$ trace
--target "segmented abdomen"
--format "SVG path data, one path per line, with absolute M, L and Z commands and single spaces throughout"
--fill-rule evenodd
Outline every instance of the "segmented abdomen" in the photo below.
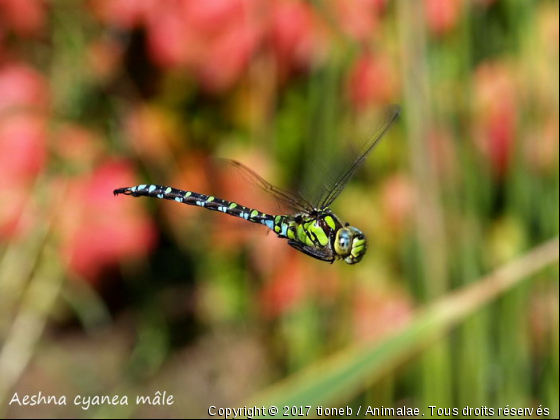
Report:
M 122 194 L 135 196 L 145 196 L 171 200 L 181 203 L 205 208 L 210 210 L 217 211 L 255 223 L 262 224 L 272 230 L 280 237 L 296 241 L 308 246 L 318 248 L 329 246 L 329 240 L 331 233 L 340 227 L 340 222 L 336 222 L 330 214 L 319 216 L 298 217 L 298 222 L 294 216 L 280 215 L 271 215 L 219 198 L 190 191 L 179 190 L 171 187 L 156 185 L 141 185 L 113 190 L 115 195 Z
M 194 192 L 181 190 L 170 187 L 157 185 L 141 185 L 133 187 L 114 189 L 114 195 L 122 194 L 135 196 L 146 196 L 164 199 L 173 200 L 180 203 L 202 207 L 210 210 L 222 212 L 254 223 L 258 223 L 267 226 L 269 229 L 274 230 L 275 216 L 260 212 L 254 209 L 239 205 L 239 204 L 215 197 Z

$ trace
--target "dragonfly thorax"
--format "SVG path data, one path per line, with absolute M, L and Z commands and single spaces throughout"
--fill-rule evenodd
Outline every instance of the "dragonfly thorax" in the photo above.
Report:
M 316 257 L 332 262 L 336 259 L 342 259 L 349 264 L 355 264 L 361 261 L 367 249 L 367 241 L 364 234 L 358 229 L 348 224 L 343 224 L 340 220 L 328 207 L 314 209 L 308 213 L 300 212 L 293 216 L 284 216 L 280 219 L 276 231 L 281 237 L 286 237 L 291 240 L 289 244 L 297 249 Z M 298 241 L 301 245 L 294 242 Z
M 355 264 L 361 261 L 367 249 L 367 241 L 364 234 L 358 229 L 352 226 L 347 226 L 339 229 L 336 233 L 334 244 L 334 251 L 339 257 L 343 258 L 346 263 L 351 264 Z

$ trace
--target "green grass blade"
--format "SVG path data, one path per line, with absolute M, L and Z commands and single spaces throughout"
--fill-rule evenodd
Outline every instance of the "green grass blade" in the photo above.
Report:
M 549 265 L 558 261 L 559 242 L 556 238 L 530 251 L 523 256 L 503 266 L 472 284 L 450 294 L 419 312 L 412 322 L 382 342 L 378 343 L 357 345 L 323 360 L 253 396 L 246 406 L 269 407 L 273 405 L 281 409 L 285 406 L 313 406 L 312 410 L 321 405 L 345 402 L 362 390 L 364 386 L 375 382 L 413 355 L 418 353 L 482 306 L 506 292 L 523 279 L 528 278 Z

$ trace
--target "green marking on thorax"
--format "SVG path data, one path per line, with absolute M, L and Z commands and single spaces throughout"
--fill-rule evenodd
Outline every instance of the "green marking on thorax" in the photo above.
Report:
M 306 243 L 307 237 L 307 235 L 304 229 L 304 228 L 303 224 L 298 224 L 297 227 L 297 236 L 300 241 L 304 243 Z
M 316 235 L 317 239 L 318 240 L 320 245 L 323 246 L 327 245 L 328 241 L 328 238 L 325 232 L 321 227 L 316 225 L 317 224 L 312 224 L 308 230 Z
M 332 229 L 336 229 L 336 225 L 333 218 L 330 216 L 325 216 L 324 219 L 328 226 L 332 228 Z

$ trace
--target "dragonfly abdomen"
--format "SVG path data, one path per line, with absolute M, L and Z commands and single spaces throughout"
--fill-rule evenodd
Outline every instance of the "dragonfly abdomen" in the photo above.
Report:
M 213 211 L 217 211 L 255 223 L 258 223 L 268 227 L 269 229 L 274 230 L 275 224 L 275 216 L 266 214 L 255 209 L 249 208 L 227 200 L 212 196 L 165 186 L 155 185 L 140 185 L 132 187 L 114 189 L 114 195 L 124 194 L 136 197 L 141 196 L 145 196 L 171 200 L 184 204 L 202 207 Z

